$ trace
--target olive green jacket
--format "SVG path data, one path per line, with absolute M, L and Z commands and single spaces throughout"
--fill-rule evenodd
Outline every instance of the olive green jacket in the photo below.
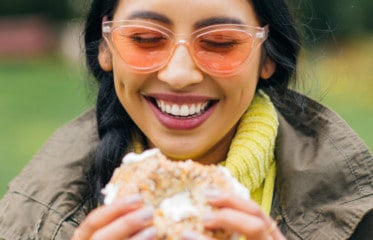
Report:
M 334 113 L 311 100 L 307 100 L 306 108 L 307 120 L 297 125 L 293 118 L 285 113 L 279 113 L 280 125 L 276 144 L 277 182 L 271 215 L 277 219 L 279 226 L 288 239 L 327 240 L 354 239 L 358 240 L 373 239 L 373 158 L 365 145 L 346 124 Z M 59 129 L 49 140 L 35 157 L 9 185 L 8 191 L 0 203 L 0 238 L 9 240 L 26 239 L 44 239 L 63 240 L 70 239 L 74 230 L 93 207 L 91 201 L 85 176 L 90 163 L 90 152 L 97 145 L 98 139 L 96 129 L 95 111 L 93 109 Z

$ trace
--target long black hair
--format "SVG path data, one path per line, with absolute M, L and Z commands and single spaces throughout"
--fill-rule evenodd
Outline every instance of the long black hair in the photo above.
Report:
M 85 30 L 85 48 L 86 60 L 88 67 L 98 84 L 98 92 L 96 106 L 96 114 L 100 141 L 93 155 L 92 167 L 90 173 L 90 181 L 93 193 L 98 197 L 100 189 L 108 182 L 114 169 L 120 165 L 121 159 L 130 145 L 133 132 L 137 131 L 137 127 L 120 103 L 115 92 L 112 73 L 103 71 L 98 62 L 98 51 L 99 45 L 102 40 L 101 29 L 101 23 L 104 16 L 112 17 L 119 0 L 93 0 L 87 18 Z M 294 78 L 300 46 L 300 38 L 292 17 L 286 0 L 250 0 L 254 7 L 258 16 L 262 23 L 270 25 L 270 33 L 268 38 L 263 45 L 263 53 L 270 58 L 276 63 L 276 69 L 273 75 L 270 79 L 259 81 L 258 88 L 264 89 L 269 95 L 276 106 L 285 110 L 290 106 L 282 104 L 282 99 L 292 97 L 287 90 L 289 85 L 290 80 Z

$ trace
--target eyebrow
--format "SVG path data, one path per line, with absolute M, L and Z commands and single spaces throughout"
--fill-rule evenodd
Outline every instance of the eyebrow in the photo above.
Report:
M 158 21 L 167 24 L 172 24 L 172 22 L 169 18 L 164 15 L 155 12 L 142 10 L 140 11 L 134 11 L 128 18 L 129 20 L 134 19 L 140 18 L 141 19 L 145 19 Z
M 211 17 L 213 18 L 208 18 L 197 22 L 194 24 L 194 28 L 197 29 L 213 25 L 222 24 L 245 24 L 241 20 L 237 18 L 225 17 Z
M 204 19 L 196 22 L 193 27 L 197 29 L 213 25 L 222 24 L 245 24 L 241 20 L 237 18 L 227 17 L 212 17 L 210 18 Z M 173 24 L 173 22 L 166 16 L 152 11 L 138 10 L 140 11 L 135 11 L 129 15 L 128 20 L 134 19 L 138 19 L 138 18 L 142 19 L 153 20 L 161 22 L 165 24 Z

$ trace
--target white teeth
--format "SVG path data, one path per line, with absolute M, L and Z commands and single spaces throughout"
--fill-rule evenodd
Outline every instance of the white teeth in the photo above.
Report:
M 165 101 L 161 100 L 156 100 L 157 105 L 160 109 L 163 112 L 174 116 L 185 117 L 196 115 L 200 114 L 204 112 L 208 105 L 208 102 L 199 103 L 191 104 L 182 104 L 182 105 L 167 103 Z
M 197 104 L 196 107 L 196 112 L 200 112 L 202 107 L 202 105 L 201 104 Z
M 189 114 L 189 110 L 187 105 L 182 105 L 180 109 L 180 115 L 183 116 L 188 116 Z
M 196 113 L 196 109 L 195 105 L 191 105 L 193 106 L 190 106 L 189 110 L 190 114 L 195 114 Z
M 172 112 L 172 108 L 171 105 L 167 105 L 163 108 L 161 108 L 163 112 L 166 112 L 171 113 Z
M 171 114 L 174 115 L 180 115 L 180 111 L 179 106 L 175 105 L 174 105 L 173 104 Z

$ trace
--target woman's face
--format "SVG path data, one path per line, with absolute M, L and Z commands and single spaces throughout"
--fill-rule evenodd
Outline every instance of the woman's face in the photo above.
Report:
M 129 69 L 118 54 L 112 50 L 110 54 L 102 47 L 100 48 L 99 59 L 101 67 L 108 71 L 113 71 L 116 91 L 119 99 L 125 109 L 147 138 L 149 147 L 157 147 L 171 159 L 191 159 L 204 163 L 215 163 L 225 159 L 230 143 L 234 135 L 238 121 L 252 101 L 259 77 L 268 75 L 268 67 L 260 68 L 261 51 L 259 47 L 251 54 L 249 62 L 243 69 L 234 75 L 217 77 L 204 72 L 194 62 L 185 45 L 178 45 L 168 63 L 158 71 L 151 73 L 139 73 Z M 120 0 L 112 20 L 136 19 L 149 21 L 163 26 L 178 34 L 189 34 L 198 29 L 198 26 L 222 23 L 240 22 L 252 26 L 260 26 L 253 9 L 248 0 L 217 0 L 211 1 L 195 0 Z M 265 65 L 271 65 L 270 61 L 265 61 Z

